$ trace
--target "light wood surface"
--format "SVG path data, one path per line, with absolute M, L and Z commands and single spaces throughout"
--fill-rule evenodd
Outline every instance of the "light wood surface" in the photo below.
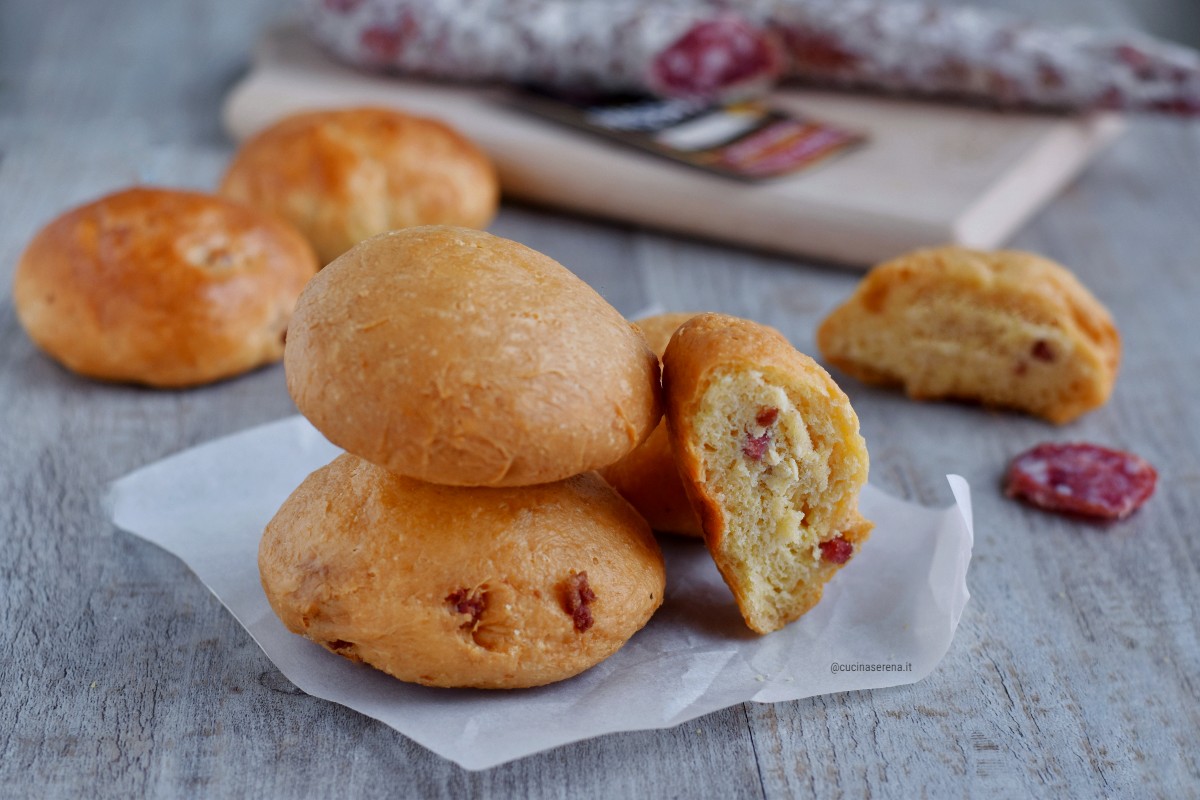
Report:
M 913 686 L 781 704 L 736 706 L 672 730 L 605 736 L 481 773 L 463 772 L 373 720 L 296 692 L 200 583 L 173 557 L 112 527 L 100 502 L 106 483 L 138 466 L 199 442 L 293 413 L 279 366 L 194 392 L 157 392 L 88 382 L 65 372 L 37 352 L 17 324 L 9 296 L 12 270 L 24 244 L 40 225 L 71 205 L 133 182 L 212 188 L 233 148 L 220 129 L 219 104 L 263 25 L 287 9 L 273 0 L 158 3 L 10 0 L 0 5 L 0 607 L 0 796 L 523 797 L 1196 797 L 1200 789 L 1200 427 L 1200 338 L 1195 334 L 1200 277 L 1200 125 L 1143 120 L 1013 241 L 1065 262 L 1110 306 L 1125 336 L 1125 361 L 1112 403 L 1068 428 L 962 406 L 910 403 L 897 394 L 842 381 L 862 419 L 876 485 L 924 504 L 949 504 L 945 472 L 963 473 L 974 486 L 977 539 L 969 582 L 973 594 L 950 652 L 935 674 Z M 816 324 L 852 288 L 857 276 L 837 269 L 509 204 L 492 229 L 542 250 L 574 269 L 627 314 L 654 302 L 670 309 L 716 309 L 773 324 L 810 353 Z M 1099 528 L 1037 513 L 1002 498 L 997 485 L 1009 456 L 1044 439 L 1090 441 L 1133 449 L 1160 468 L 1158 495 L 1128 522 Z M 1057 19 L 1113 25 L 1134 18 L 1118 0 L 1010 0 L 1008 7 Z
M 222 113 L 227 130 L 242 140 L 288 115 L 316 108 L 382 105 L 442 119 L 477 142 L 494 160 L 507 197 L 602 218 L 781 254 L 820 259 L 861 270 L 903 251 L 950 242 L 980 248 L 995 248 L 1067 184 L 1124 129 L 1119 117 L 1111 113 L 1060 116 L 1032 113 L 1003 113 L 981 108 L 832 91 L 781 89 L 768 98 L 773 106 L 867 135 L 869 145 L 829 160 L 801 177 L 745 183 L 655 158 L 518 110 L 506 89 L 457 86 L 365 73 L 336 61 L 310 40 L 300 21 L 271 28 L 256 46 L 251 72 L 230 92 Z

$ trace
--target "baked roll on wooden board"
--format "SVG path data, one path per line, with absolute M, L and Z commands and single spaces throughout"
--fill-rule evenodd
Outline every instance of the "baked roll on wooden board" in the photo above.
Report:
M 495 214 L 499 197 L 498 180 L 490 160 L 471 142 L 441 121 L 412 116 L 389 109 L 371 107 L 307 112 L 285 118 L 243 143 L 221 180 L 221 195 L 288 220 L 310 240 L 324 265 L 366 238 L 397 228 L 437 224 L 485 228 Z
M 607 658 L 641 628 L 664 600 L 664 561 L 650 530 L 633 509 L 593 472 L 553 484 L 509 489 L 445 487 L 400 477 L 353 455 L 344 454 L 303 481 L 268 525 L 259 549 L 260 573 L 271 606 L 288 628 L 351 660 L 363 661 L 402 680 L 440 687 L 515 688 L 535 686 L 566 679 Z
M 858 513 L 858 495 L 867 482 L 868 456 L 853 407 L 828 374 L 810 358 L 798 352 L 776 330 L 747 320 L 712 313 L 696 316 L 677 330 L 664 353 L 664 387 L 671 444 L 686 489 L 701 519 L 705 542 L 750 628 L 761 634 L 777 630 L 818 604 L 827 583 L 867 538 L 873 526 Z

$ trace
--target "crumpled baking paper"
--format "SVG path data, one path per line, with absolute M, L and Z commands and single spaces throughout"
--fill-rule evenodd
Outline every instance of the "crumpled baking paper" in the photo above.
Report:
M 910 684 L 928 675 L 946 653 L 968 597 L 966 577 L 973 541 L 970 489 L 963 477 L 948 476 L 957 506 L 935 511 L 904 502 L 868 486 L 861 496 L 861 511 L 877 525 L 866 547 L 828 584 L 823 601 L 796 623 L 764 637 L 752 634 L 741 620 L 731 596 L 702 545 L 685 539 L 664 542 L 669 580 L 664 605 L 643 630 L 606 662 L 568 681 L 536 689 L 501 691 L 435 689 L 403 683 L 365 665 L 354 664 L 286 630 L 269 608 L 257 572 L 257 547 L 265 524 L 305 476 L 340 453 L 301 417 L 292 417 L 199 446 L 133 472 L 113 484 L 108 499 L 115 524 L 179 556 L 235 616 L 285 676 L 304 692 L 348 706 L 379 720 L 440 755 L 470 770 L 483 769 L 568 743 L 613 732 L 666 728 L 744 701 L 779 702 L 828 693 Z

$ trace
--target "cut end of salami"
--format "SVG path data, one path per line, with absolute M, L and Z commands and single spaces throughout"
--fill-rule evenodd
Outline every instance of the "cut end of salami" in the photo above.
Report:
M 784 70 L 785 60 L 782 49 L 773 36 L 735 16 L 722 16 L 717 18 L 698 22 L 654 59 L 648 80 L 655 93 L 673 97 L 725 98 L 769 88 Z
M 1085 443 L 1058 444 L 1047 443 L 1039 445 L 1015 458 L 1009 468 L 1006 480 L 1006 494 L 1046 510 L 1104 520 L 1118 520 L 1129 516 L 1154 493 L 1158 473 L 1149 463 L 1134 454 Z

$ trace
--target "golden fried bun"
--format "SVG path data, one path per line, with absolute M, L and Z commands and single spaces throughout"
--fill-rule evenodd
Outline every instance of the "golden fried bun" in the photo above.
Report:
M 193 386 L 226 378 L 281 359 L 285 329 L 301 289 L 317 269 L 316 257 L 301 235 L 284 222 L 219 197 L 168 189 L 129 188 L 68 211 L 44 227 L 32 240 L 18 262 L 13 285 L 14 304 L 23 327 L 40 348 L 69 369 L 92 378 L 165 387 Z
M 599 470 L 600 474 L 628 501 L 638 510 L 654 530 L 700 538 L 702 534 L 700 522 L 691 506 L 676 467 L 665 420 L 663 420 L 643 443 L 615 464 Z M 696 314 L 692 313 L 668 313 L 639 319 L 635 323 L 645 336 L 650 347 L 661 357 L 671 337 L 677 328 Z
M 220 194 L 290 221 L 310 240 L 324 265 L 360 241 L 388 230 L 421 225 L 440 224 L 485 228 L 496 212 L 500 188 L 494 166 L 477 146 L 444 123 L 382 108 L 356 108 L 307 112 L 285 118 L 248 139 L 238 150 L 221 183 Z
M 793 621 L 818 603 L 825 585 L 865 542 L 873 525 L 858 513 L 858 498 L 868 475 L 868 456 L 855 413 L 845 395 L 819 365 L 793 348 L 774 328 L 719 314 L 702 314 L 687 322 L 675 333 L 663 357 L 665 391 L 671 443 L 684 485 L 701 519 L 705 542 L 750 628 L 759 633 L 771 632 Z
M 347 658 L 367 663 L 404 681 L 443 687 L 512 688 L 535 686 L 569 678 L 609 657 L 643 626 L 662 602 L 665 583 L 664 562 L 653 536 L 639 515 L 593 472 L 552 484 L 510 489 L 445 487 L 401 477 L 346 453 L 306 478 L 267 526 L 259 551 L 260 574 L 269 602 L 286 627 Z
M 516 486 L 555 481 L 614 463 L 647 437 L 661 417 L 659 361 L 639 331 L 585 283 L 554 260 L 520 244 L 475 230 L 432 226 L 390 232 L 361 243 L 322 270 L 302 295 L 289 330 L 285 362 L 289 390 L 301 412 L 333 443 L 394 472 L 429 482 L 465 486 Z
M 960 399 L 1020 410 L 1062 425 L 1107 402 L 1115 382 L 1120 359 L 1120 336 L 1107 309 L 1065 268 L 1040 256 L 1016 251 L 981 252 L 954 246 L 917 251 L 873 268 L 851 297 L 824 320 L 817 333 L 817 345 L 828 362 L 839 370 L 868 383 L 901 386 L 915 399 Z

